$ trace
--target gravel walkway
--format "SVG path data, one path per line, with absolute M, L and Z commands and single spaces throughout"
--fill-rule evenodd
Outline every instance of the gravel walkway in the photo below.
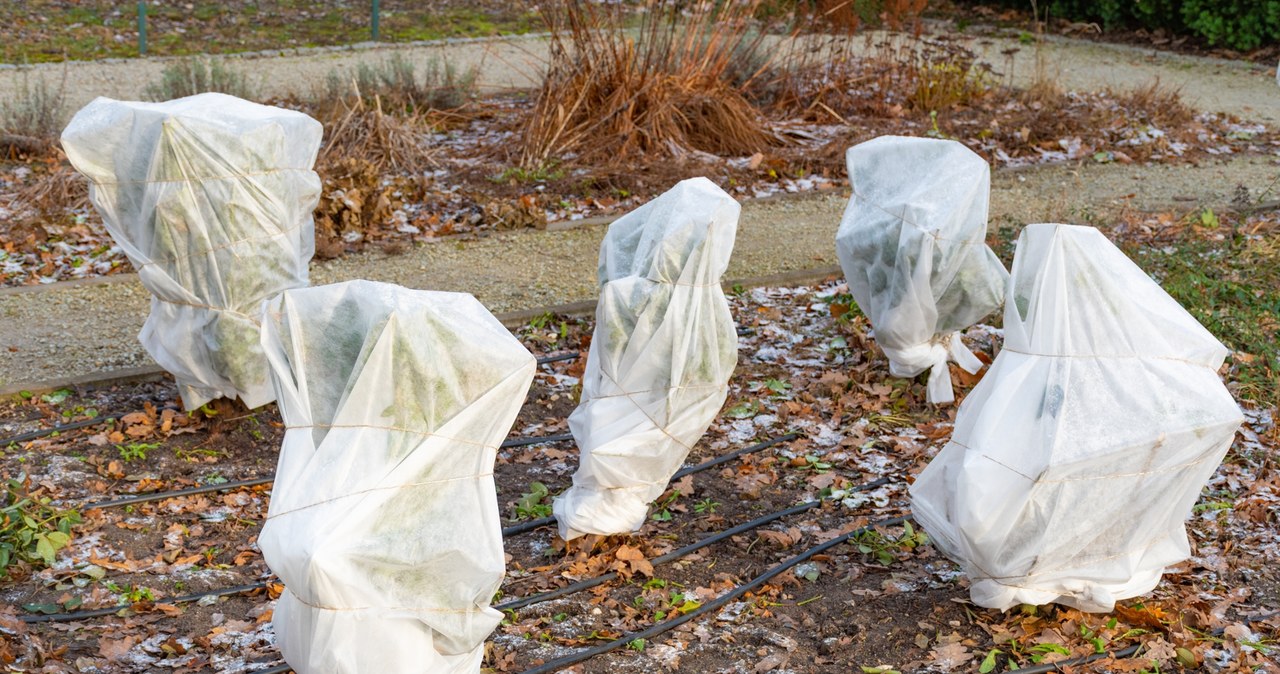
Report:
M 361 278 L 394 282 L 411 287 L 471 292 L 497 313 L 593 299 L 597 249 L 605 228 L 598 226 L 561 231 L 504 233 L 477 240 L 419 246 L 397 257 L 370 252 L 312 266 L 314 284 Z M 0 391 L 21 389 L 38 383 L 154 365 L 135 339 L 148 310 L 148 295 L 132 275 L 94 281 L 0 290 L 0 367 Z M 1045 167 L 997 172 L 992 197 L 993 226 L 1055 221 L 1103 225 L 1123 208 L 1149 209 L 1225 205 L 1239 183 L 1259 195 L 1280 177 L 1273 157 L 1188 166 L 1093 165 Z M 1132 48 L 1052 39 L 1044 47 L 1047 60 L 1066 87 L 1138 86 L 1154 79 L 1182 88 L 1183 96 L 1203 109 L 1233 112 L 1255 120 L 1280 120 L 1280 93 L 1269 68 L 1244 63 L 1162 54 Z M 333 69 L 401 52 L 414 61 L 447 55 L 453 63 L 481 65 L 481 83 L 489 89 L 529 85 L 546 50 L 537 37 L 443 45 L 363 46 L 276 56 L 237 56 L 260 81 L 264 95 L 306 91 Z M 846 199 L 842 193 L 746 203 L 728 279 L 743 279 L 835 265 L 833 238 Z M 71 110 L 98 95 L 134 98 L 163 69 L 163 58 L 38 66 L 30 70 L 38 77 L 66 77 Z M 1014 82 L 1025 82 L 1035 71 L 1030 47 L 1006 40 L 985 40 L 977 44 L 997 67 L 1009 69 L 1000 51 L 1020 46 L 1012 68 Z M 20 82 L 22 69 L 0 69 L 0 97 L 9 94 Z
M 605 226 L 592 226 L 556 232 L 525 231 L 497 234 L 477 240 L 420 245 L 392 258 L 375 251 L 312 265 L 314 284 L 361 278 L 392 282 L 415 288 L 470 292 L 497 313 L 594 299 L 596 257 Z M 94 281 L 0 290 L 0 361 L 0 391 L 22 389 L 37 383 L 154 365 L 135 339 L 148 311 L 149 296 L 132 274 Z M 1222 207 L 1239 183 L 1258 195 L 1280 177 L 1280 170 L 1271 158 L 1251 157 L 1213 165 L 1164 167 L 1106 165 L 1064 166 L 998 172 L 993 182 L 992 222 L 995 226 L 1054 221 L 1103 225 L 1122 209 L 1195 208 L 1200 204 Z M 744 279 L 836 265 L 833 239 L 847 196 L 841 192 L 745 203 L 737 241 L 727 279 Z
M 1094 89 L 1110 86 L 1121 90 L 1144 86 L 1158 79 L 1162 84 L 1179 89 L 1188 103 L 1203 110 L 1232 113 L 1257 121 L 1280 121 L 1280 89 L 1274 85 L 1274 65 L 1166 53 L 1128 46 L 1050 38 L 1042 46 L 1046 72 L 1068 89 Z M 397 54 L 422 67 L 431 61 L 446 59 L 461 70 L 476 67 L 480 90 L 490 91 L 527 88 L 536 83 L 547 55 L 546 40 L 537 34 L 513 37 L 462 39 L 427 43 L 391 44 L 364 43 L 350 46 L 222 56 L 232 67 L 244 71 L 259 96 L 308 96 L 323 86 L 329 72 L 354 69 L 359 63 L 377 63 Z M 14 96 L 27 80 L 41 79 L 65 92 L 63 115 L 67 117 L 98 96 L 138 100 L 175 57 L 160 57 L 0 67 L 0 100 Z M 980 38 L 968 43 L 979 55 L 1018 86 L 1027 85 L 1036 75 L 1035 48 L 1007 38 Z M 856 38 L 856 50 L 869 54 L 877 51 L 879 42 L 902 39 L 885 33 L 870 32 Z

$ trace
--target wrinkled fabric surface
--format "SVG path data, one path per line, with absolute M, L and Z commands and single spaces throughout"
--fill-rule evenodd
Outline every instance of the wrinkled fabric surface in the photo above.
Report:
M 951 359 L 973 374 L 982 364 L 959 340 L 958 334 L 1001 306 L 1007 272 L 985 242 L 991 176 L 986 162 L 959 142 L 945 140 L 883 136 L 849 148 L 846 159 L 853 192 L 836 237 L 837 255 L 854 299 L 873 326 L 875 339 L 890 360 L 891 375 L 911 378 L 929 369 L 928 401 L 945 404 L 954 400 L 947 363 Z
M 588 533 L 613 534 L 634 531 L 643 524 L 649 503 L 660 494 L 722 407 L 737 359 L 737 335 L 728 304 L 719 284 L 732 252 L 741 205 L 706 178 L 689 179 L 611 224 L 601 245 L 599 269 L 601 289 L 592 344 L 583 379 L 581 401 L 568 420 L 580 450 L 580 463 L 571 488 L 555 499 L 553 509 L 565 540 Z
M 314 244 L 313 213 L 322 184 L 312 169 L 321 140 L 321 123 L 301 113 L 258 104 L 214 92 L 163 103 L 126 102 L 99 97 L 77 113 L 62 135 L 62 143 L 74 168 L 91 179 L 90 196 L 114 241 L 126 253 L 152 297 L 151 312 L 139 336 L 146 351 L 178 381 L 187 410 L 218 397 L 240 398 L 251 408 L 272 401 L 265 363 L 258 342 L 258 309 L 264 300 L 285 289 L 306 286 Z
M 1190 556 L 1184 524 L 1205 483 L 1222 459 L 1244 417 L 1217 374 L 1228 350 L 1095 228 L 1040 223 L 1027 227 L 1019 239 L 1004 317 L 1004 346 L 985 377 L 960 406 L 953 438 L 911 486 L 912 511 L 939 548 L 962 565 L 971 580 L 971 599 L 983 607 L 1007 609 L 1020 604 L 1062 603 L 1088 611 L 1111 611 L 1116 600 L 1144 594 L 1157 585 L 1164 568 Z
M 484 641 L 503 616 L 488 606 L 504 575 L 504 556 L 493 469 L 496 452 L 522 405 L 534 375 L 535 359 L 476 299 L 466 294 L 409 290 L 389 284 L 357 281 L 288 291 L 267 304 L 261 337 L 286 428 L 267 521 L 258 540 L 266 562 L 286 586 L 272 618 L 284 659 L 300 674 L 413 673 L 473 674 L 480 670 Z

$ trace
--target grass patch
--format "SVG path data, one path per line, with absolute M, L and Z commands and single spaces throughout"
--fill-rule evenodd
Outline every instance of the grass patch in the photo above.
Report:
M 148 4 L 148 54 L 171 56 L 202 55 L 360 43 L 370 40 L 370 3 L 342 0 L 316 0 L 312 2 L 239 0 L 216 2 L 205 0 L 187 4 L 178 3 Z M 21 28 L 0 46 L 0 61 L 10 63 L 33 63 L 138 56 L 136 3 L 111 0 L 78 0 L 74 4 L 59 0 L 30 0 L 10 4 L 8 18 Z M 380 25 L 381 41 L 398 42 L 527 33 L 541 28 L 535 14 L 517 5 L 486 0 L 476 3 L 422 3 L 415 0 L 383 0 Z
M 1280 238 L 1272 235 L 1249 239 L 1242 236 L 1215 241 L 1189 237 L 1161 247 L 1125 245 L 1127 254 L 1154 277 L 1171 296 L 1235 353 L 1228 361 L 1232 371 L 1227 376 L 1230 386 L 1240 397 L 1266 405 L 1276 405 L 1280 400 L 1280 312 Z

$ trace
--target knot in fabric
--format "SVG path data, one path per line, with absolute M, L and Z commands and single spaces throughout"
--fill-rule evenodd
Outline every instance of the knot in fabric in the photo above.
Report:
M 929 403 L 944 404 L 955 402 L 951 378 L 947 362 L 952 361 L 971 374 L 978 373 L 983 363 L 963 344 L 958 331 L 935 336 L 926 342 L 899 349 L 881 346 L 890 361 L 890 374 L 899 377 L 913 377 L 926 370 L 930 370 L 927 388 L 927 399 Z

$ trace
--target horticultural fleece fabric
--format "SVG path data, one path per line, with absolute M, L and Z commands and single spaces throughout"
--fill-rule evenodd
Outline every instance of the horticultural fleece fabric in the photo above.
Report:
M 496 453 L 522 405 L 535 371 L 535 358 L 470 294 L 408 290 L 391 284 L 357 281 L 287 291 L 266 306 L 262 338 L 286 430 L 267 520 L 258 541 L 267 563 L 286 585 L 272 618 L 283 657 L 298 674 L 473 674 L 480 671 L 484 640 L 503 617 L 489 606 L 504 574 L 504 556 L 493 469 Z
M 972 601 L 989 609 L 1056 602 L 1095 612 L 1111 611 L 1117 600 L 1145 594 L 1156 586 L 1165 568 L 1190 556 L 1184 523 L 1205 484 L 1226 453 L 1244 416 L 1217 374 L 1228 350 L 1095 228 L 1053 224 L 1028 225 L 1019 239 L 1004 315 L 1004 345 L 988 373 L 960 406 L 953 438 L 911 486 L 912 511 L 939 548 L 962 565 L 970 578 Z
M 853 192 L 836 236 L 837 255 L 853 297 L 874 328 L 874 338 L 890 361 L 891 375 L 910 378 L 930 369 L 927 396 L 930 403 L 948 403 L 954 400 L 947 361 L 952 360 L 973 374 L 982 364 L 961 342 L 959 333 L 1000 307 L 1008 272 L 985 244 L 990 186 L 989 166 L 983 159 L 958 142 L 937 139 L 882 136 L 848 149 L 847 164 Z
M 260 303 L 284 289 L 308 285 L 308 265 L 314 251 L 313 213 L 322 184 L 312 169 L 321 140 L 321 123 L 301 113 L 258 104 L 222 94 L 209 93 L 161 103 L 124 102 L 99 97 L 77 113 L 61 137 L 70 162 L 90 180 L 90 196 L 114 241 L 126 253 L 152 297 L 151 312 L 138 338 L 148 353 L 178 381 L 186 409 L 195 409 L 213 398 L 239 398 L 251 408 L 273 400 L 258 340 Z
M 682 181 L 670 190 L 611 224 L 602 244 L 599 266 L 601 289 L 592 344 L 583 379 L 581 401 L 568 420 L 580 450 L 580 465 L 571 487 L 553 502 L 562 538 L 571 539 L 587 533 L 614 534 L 634 531 L 644 523 L 649 503 L 661 494 L 723 405 L 737 360 L 737 335 L 728 304 L 719 284 L 734 247 L 740 204 L 705 177 Z

